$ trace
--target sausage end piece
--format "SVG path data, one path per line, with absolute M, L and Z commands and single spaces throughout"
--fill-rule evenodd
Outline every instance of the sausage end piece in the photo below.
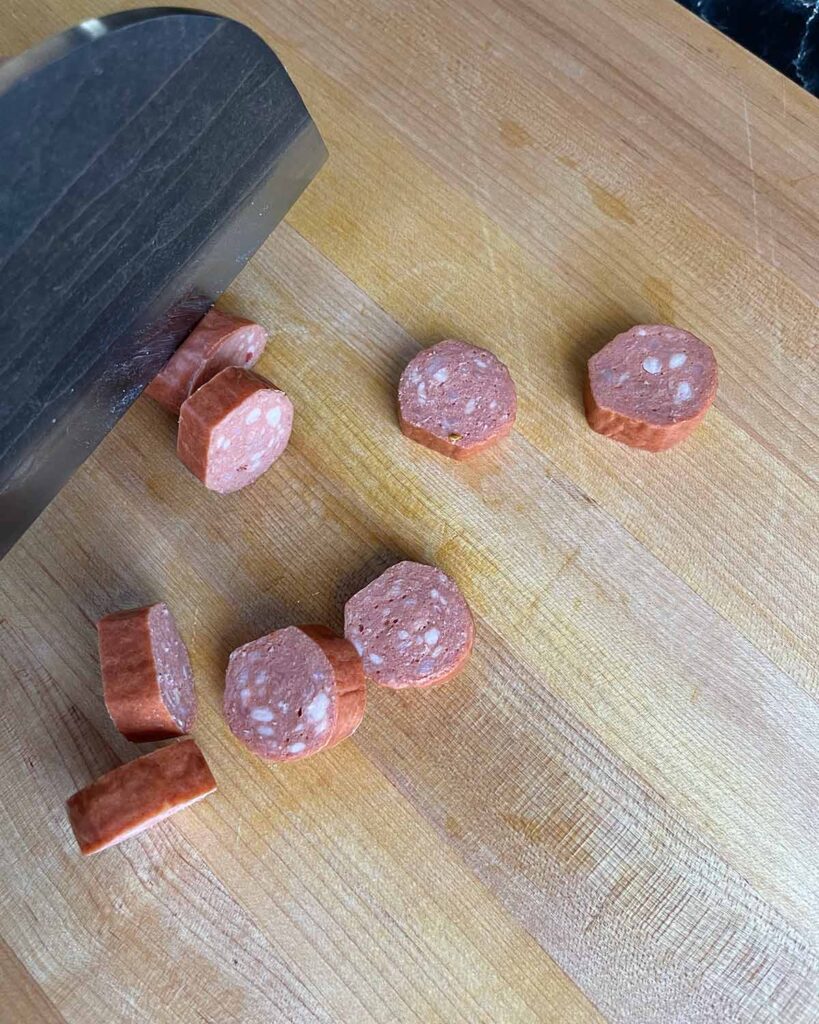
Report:
M 66 804 L 70 824 L 82 855 L 90 855 L 117 844 L 151 827 L 167 817 L 202 799 L 217 789 L 216 782 L 197 744 L 191 739 L 185 739 L 150 753 L 112 770 L 72 796 Z
M 157 604 L 115 613 L 100 620 L 97 625 L 104 699 L 109 715 L 119 731 L 132 742 L 148 742 L 176 737 L 188 733 L 194 724 L 197 708 L 193 677 L 187 651 L 166 604 Z

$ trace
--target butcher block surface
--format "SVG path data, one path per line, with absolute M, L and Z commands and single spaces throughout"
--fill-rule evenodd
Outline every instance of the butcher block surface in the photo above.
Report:
M 222 308 L 266 324 L 272 339 L 257 369 L 290 394 L 296 409 L 291 447 L 255 486 L 225 497 L 208 492 L 176 460 L 174 419 L 142 397 L 0 566 L 0 1018 L 20 1024 L 239 1024 L 543 1024 L 814 1024 L 819 1018 L 819 798 L 817 297 L 819 293 L 819 102 L 670 0 L 240 0 L 211 5 L 260 31 L 283 59 L 328 143 L 330 162 L 222 300 Z M 220 715 L 226 660 L 232 648 L 288 623 L 321 622 L 339 629 L 345 597 L 402 558 L 437 564 L 458 582 L 477 617 L 474 657 L 459 679 L 426 693 L 371 688 L 367 716 L 352 740 L 305 762 L 269 767 L 234 742 Z M 218 793 L 116 849 L 81 859 L 63 805 L 70 793 L 141 751 L 115 731 L 102 702 L 94 622 L 105 613 L 165 600 L 190 650 L 201 706 L 195 735 L 219 783 Z M 674 322 L 711 344 L 721 365 L 717 403 L 691 439 L 664 455 L 636 452 L 591 432 L 581 411 L 586 358 L 632 323 Z M 512 437 L 472 462 L 452 463 L 400 435 L 394 398 L 401 369 L 420 347 L 453 335 L 490 349 L 508 364 L 518 386 L 519 417 Z M 0 14 L 3 53 L 101 12 L 91 0 L 8 0 Z

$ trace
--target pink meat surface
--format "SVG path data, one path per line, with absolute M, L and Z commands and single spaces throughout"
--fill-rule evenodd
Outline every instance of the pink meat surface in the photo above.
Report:
M 652 451 L 664 450 L 686 438 L 704 417 L 716 394 L 718 381 L 717 363 L 713 352 L 709 346 L 685 330 L 665 325 L 638 325 L 618 335 L 590 359 L 584 398 L 587 418 L 593 429 L 625 444 Z
M 422 351 L 409 362 L 400 379 L 398 393 L 399 420 L 402 431 L 412 439 L 452 458 L 462 459 L 478 453 L 508 434 L 515 423 L 517 405 L 515 388 L 507 367 L 491 352 L 459 340 L 449 339 Z
M 393 566 L 348 601 L 345 607 L 345 635 L 362 656 L 365 674 L 376 683 L 393 688 L 430 686 L 450 679 L 462 669 L 470 655 L 474 638 L 474 623 L 468 606 L 456 584 L 442 570 L 427 565 L 406 561 Z
M 286 448 L 292 427 L 293 407 L 287 395 L 253 372 L 228 367 L 197 391 L 184 403 L 180 415 L 177 449 L 180 459 L 208 488 L 219 493 L 228 493 L 242 488 L 253 482 L 267 470 Z
M 232 732 L 250 751 L 267 760 L 284 761 L 308 756 L 349 736 L 359 724 L 364 712 L 366 693 L 361 661 L 350 644 L 321 627 L 292 627 L 281 629 L 242 646 L 231 654 L 227 671 L 224 704 L 225 717 Z

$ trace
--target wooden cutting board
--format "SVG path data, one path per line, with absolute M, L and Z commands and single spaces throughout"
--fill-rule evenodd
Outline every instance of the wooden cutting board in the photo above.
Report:
M 1 566 L 3 683 L 0 710 L 2 1017 L 18 1024 L 117 1022 L 435 1022 L 697 1024 L 819 1020 L 819 674 L 817 670 L 817 296 L 819 292 L 819 103 L 670 0 L 391 0 L 239 0 L 215 6 L 259 30 L 284 59 L 326 138 L 332 158 L 297 207 L 238 279 L 222 305 L 268 325 L 272 340 L 259 368 L 292 395 L 298 413 L 291 448 L 260 484 L 227 498 L 207 493 L 175 460 L 173 421 L 141 399 Z M 478 639 L 468 671 L 436 692 L 372 692 L 368 716 L 353 740 L 306 763 L 269 769 L 244 752 L 224 729 L 219 710 L 227 654 L 238 644 L 288 622 L 341 623 L 344 598 L 398 557 L 435 562 L 460 582 L 478 618 Z M 221 786 L 216 796 L 122 847 L 82 861 L 69 833 L 62 802 L 75 789 L 139 751 L 115 733 L 101 701 L 93 622 L 106 611 L 163 598 L 170 604 L 190 645 L 203 709 L 196 733 Z M 619 330 L 637 321 L 673 321 L 712 343 L 722 368 L 718 402 L 692 440 L 664 456 L 636 453 L 591 433 L 582 417 L 580 386 L 586 358 Z M 500 450 L 457 466 L 404 440 L 395 426 L 394 393 L 400 369 L 421 346 L 454 334 L 491 348 L 510 364 L 520 392 L 518 431 Z M 100 11 L 90 0 L 7 0 L 0 19 L 6 53 Z

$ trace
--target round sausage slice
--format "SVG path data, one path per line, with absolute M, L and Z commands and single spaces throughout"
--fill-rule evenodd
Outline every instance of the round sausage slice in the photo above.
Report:
M 216 790 L 216 782 L 197 744 L 190 738 L 159 749 L 112 770 L 72 796 L 67 802 L 69 820 L 82 855 L 89 855 L 114 845 L 149 828 L 165 818 L 200 800 Z
M 438 568 L 405 560 L 393 566 L 348 601 L 345 607 L 345 635 L 362 656 L 366 676 L 379 684 L 394 688 L 430 686 L 448 681 L 463 668 L 470 656 L 474 639 L 474 624 L 470 610 L 457 585 Z
M 305 757 L 332 746 L 351 735 L 362 721 L 366 702 L 365 680 L 361 660 L 352 645 L 323 626 L 310 625 L 280 629 L 236 649 L 230 656 L 226 679 L 224 713 L 231 732 L 254 754 L 271 761 L 287 761 Z
M 689 436 L 705 415 L 716 395 L 718 380 L 717 364 L 712 348 L 688 332 L 668 325 L 638 325 L 617 336 L 589 360 L 584 396 L 586 415 L 592 429 L 630 446 L 656 452 L 667 449 Z
M 97 623 L 100 658 L 105 705 L 117 729 L 132 742 L 148 742 L 179 736 L 189 732 L 195 720 L 197 708 L 193 677 L 187 651 L 168 608 L 163 602 L 154 605 L 110 614 Z
M 401 376 L 398 391 L 399 424 L 404 434 L 429 448 L 455 459 L 465 459 L 478 453 L 510 433 L 516 418 L 517 404 L 515 386 L 505 365 L 492 352 L 451 338 L 422 351 L 410 361 Z
M 228 493 L 245 487 L 264 473 L 286 448 L 292 427 L 293 407 L 287 395 L 261 376 L 239 368 L 227 368 L 219 373 L 184 402 L 180 413 L 177 446 L 179 458 L 208 488 L 219 493 Z
M 146 389 L 145 393 L 173 414 L 178 415 L 183 402 L 197 389 L 229 365 L 249 369 L 258 361 L 266 345 L 267 337 L 264 328 L 253 322 L 212 309 L 203 318 L 173 355 L 164 368 Z

